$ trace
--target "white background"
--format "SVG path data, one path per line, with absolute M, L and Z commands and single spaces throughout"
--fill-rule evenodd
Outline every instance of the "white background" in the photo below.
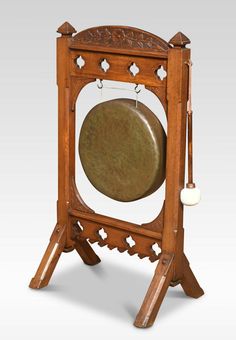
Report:
M 236 138 L 235 133 L 235 56 L 235 2 L 230 0 L 220 1 L 115 1 L 17 1 L 9 0 L 1 3 L 0 16 L 1 47 L 0 58 L 0 154 L 1 158 L 0 177 L 1 221 L 0 256 L 1 273 L 0 292 L 0 331 L 2 339 L 63 339 L 71 337 L 81 339 L 140 338 L 157 339 L 235 339 L 235 311 L 236 295 L 234 286 L 235 278 L 235 186 L 234 175 L 236 170 L 235 155 Z M 103 261 L 96 267 L 86 267 L 75 252 L 62 255 L 49 286 L 41 291 L 29 290 L 28 284 L 38 265 L 56 221 L 57 177 L 57 93 L 55 69 L 55 46 L 56 30 L 65 21 L 69 21 L 78 31 L 93 26 L 111 24 L 135 26 L 156 34 L 168 41 L 176 32 L 181 31 L 191 39 L 192 57 L 194 63 L 193 82 L 195 172 L 197 184 L 201 187 L 203 197 L 200 206 L 186 209 L 185 220 L 186 241 L 185 248 L 195 274 L 206 293 L 204 297 L 197 300 L 186 297 L 180 287 L 170 288 L 153 327 L 145 330 L 134 328 L 132 323 L 141 304 L 157 264 L 103 248 L 93 247 Z M 82 173 L 78 179 L 85 201 L 98 212 L 137 222 L 146 221 L 155 216 L 160 204 L 162 193 L 158 192 L 143 200 L 125 206 L 114 202 L 93 191 Z M 88 107 L 92 104 L 90 90 L 86 90 L 81 98 L 83 103 L 78 109 L 84 116 Z M 140 97 L 158 114 L 162 114 L 151 95 Z M 98 90 L 94 89 L 94 102 L 99 99 Z

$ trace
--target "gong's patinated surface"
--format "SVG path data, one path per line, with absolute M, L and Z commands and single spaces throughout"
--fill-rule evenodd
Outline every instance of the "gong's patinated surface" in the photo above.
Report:
M 81 127 L 79 142 L 79 154 L 83 168 L 88 178 L 94 187 L 102 193 L 109 197 L 119 201 L 133 201 L 146 196 L 152 193 L 158 189 L 164 181 L 165 175 L 166 134 L 160 122 L 151 110 L 139 101 L 136 109 L 136 101 L 131 99 L 115 99 L 109 101 L 103 102 L 95 106 L 87 115 Z

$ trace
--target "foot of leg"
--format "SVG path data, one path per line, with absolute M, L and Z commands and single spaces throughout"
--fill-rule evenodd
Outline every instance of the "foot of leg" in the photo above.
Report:
M 183 265 L 183 277 L 181 281 L 181 284 L 184 291 L 186 295 L 187 295 L 194 298 L 198 298 L 204 294 L 204 292 L 202 288 L 200 286 L 191 269 L 189 265 L 189 263 L 185 255 L 184 254 Z
M 95 265 L 102 261 L 100 259 L 99 257 L 98 257 L 90 245 L 87 240 L 77 240 L 76 243 L 75 248 L 78 253 L 82 259 L 85 264 L 90 265 Z
M 173 255 L 166 254 L 162 254 L 158 263 L 155 273 L 141 307 L 137 315 L 136 319 L 134 323 L 135 327 L 144 328 L 152 326 L 161 305 L 163 299 L 165 295 L 171 281 L 172 277 L 172 271 Z
M 35 289 L 39 289 L 44 287 L 47 286 L 55 268 L 61 254 L 63 250 L 65 243 L 66 236 L 65 227 L 60 227 L 62 226 L 57 225 L 54 230 L 50 240 L 50 242 L 47 248 L 43 257 L 36 273 L 34 277 L 31 281 L 29 287 Z

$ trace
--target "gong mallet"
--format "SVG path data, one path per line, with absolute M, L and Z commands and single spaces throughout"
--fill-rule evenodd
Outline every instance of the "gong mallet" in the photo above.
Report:
M 185 63 L 187 64 L 189 70 L 188 75 L 189 79 L 188 80 L 188 91 L 187 114 L 187 120 L 188 142 L 188 181 L 185 188 L 181 190 L 181 192 L 180 197 L 181 201 L 184 205 L 191 206 L 198 204 L 201 198 L 201 196 L 200 189 L 198 189 L 193 181 L 193 157 L 192 124 L 192 113 L 193 115 L 192 106 L 192 63 L 189 59 L 189 61 Z

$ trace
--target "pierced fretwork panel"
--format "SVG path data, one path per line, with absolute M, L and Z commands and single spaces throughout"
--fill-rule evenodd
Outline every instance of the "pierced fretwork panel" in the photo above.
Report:
M 130 56 L 122 55 L 118 59 L 116 55 L 105 53 L 82 51 L 71 51 L 71 75 L 74 76 L 112 80 L 129 82 L 137 84 L 143 84 L 149 86 L 166 87 L 166 78 L 162 78 L 157 74 L 157 70 L 167 70 L 167 59 L 152 58 L 152 57 L 147 58 L 136 56 Z M 83 67 L 78 66 L 77 61 L 79 56 L 80 57 L 87 61 Z
M 161 247 L 161 241 L 147 236 L 137 234 L 133 232 L 115 229 L 106 225 L 105 226 L 86 220 L 80 219 L 73 227 L 74 239 L 81 239 L 79 240 L 87 239 L 92 243 L 97 242 L 101 247 L 106 246 L 111 250 L 115 248 L 120 252 L 124 252 L 127 251 L 131 256 L 137 254 L 141 258 L 148 257 L 151 262 L 153 262 L 159 259 L 161 252 L 160 245 Z M 130 237 L 132 238 L 130 241 Z

